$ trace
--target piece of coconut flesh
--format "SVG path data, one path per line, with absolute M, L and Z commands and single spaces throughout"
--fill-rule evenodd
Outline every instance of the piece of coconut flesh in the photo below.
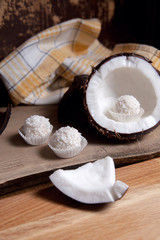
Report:
M 62 192 L 73 199 L 77 200 L 77 201 L 89 204 L 104 203 L 114 202 L 122 197 L 128 189 L 128 185 L 120 181 L 116 181 L 115 173 L 115 169 L 114 162 L 112 158 L 108 156 L 108 157 L 96 161 L 92 163 L 87 163 L 76 169 L 72 170 L 65 170 L 61 169 L 57 170 L 52 174 L 49 177 L 52 183 Z
M 121 56 L 116 56 L 105 62 L 98 67 L 91 76 L 86 91 L 86 103 L 88 111 L 93 119 L 100 127 L 112 132 L 116 132 L 122 134 L 128 134 L 140 133 L 152 128 L 158 124 L 160 120 L 160 77 L 158 73 L 149 62 L 140 57 L 120 55 Z M 129 114 L 127 119 L 127 114 L 121 113 L 114 114 L 117 113 L 112 110 L 115 100 L 119 99 L 122 96 L 133 96 L 140 103 L 141 107 L 139 114 Z

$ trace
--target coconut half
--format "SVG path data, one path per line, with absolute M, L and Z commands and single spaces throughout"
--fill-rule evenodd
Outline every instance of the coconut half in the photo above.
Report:
M 160 119 L 160 78 L 159 73 L 146 58 L 135 54 L 129 54 L 125 53 L 112 56 L 102 61 L 95 69 L 94 67 L 91 74 L 86 81 L 84 85 L 84 107 L 86 111 L 86 114 L 91 125 L 104 135 L 124 139 L 135 138 L 149 132 L 153 129 L 158 126 Z M 137 100 L 140 105 L 140 112 L 134 116 L 130 115 L 130 111 L 119 113 L 113 111 L 116 101 L 122 96 L 127 96 L 132 96 Z
M 53 184 L 62 192 L 73 199 L 85 203 L 91 204 L 100 203 L 104 203 L 113 202 L 121 198 L 128 189 L 128 185 L 120 181 L 116 181 L 115 174 L 115 168 L 113 159 L 110 157 L 106 157 L 106 158 L 98 160 L 92 163 L 88 163 L 74 170 L 65 170 L 61 169 L 57 170 L 52 174 L 49 177 Z

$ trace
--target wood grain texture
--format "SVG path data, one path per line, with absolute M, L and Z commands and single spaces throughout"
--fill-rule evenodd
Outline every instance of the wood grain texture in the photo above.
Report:
M 159 139 L 160 133 L 160 127 L 156 129 L 156 130 L 137 141 L 131 142 L 120 142 L 112 141 L 95 134 L 89 129 L 82 129 L 82 134 L 88 141 L 87 147 L 76 157 L 68 159 L 61 159 L 55 156 L 47 144 L 40 146 L 33 146 L 27 145 L 24 141 L 18 134 L 18 129 L 23 125 L 26 118 L 35 114 L 42 115 L 49 118 L 54 127 L 54 131 L 63 125 L 58 124 L 57 115 L 57 106 L 21 106 L 13 108 L 10 120 L 6 129 L 0 137 L 0 148 L 1 152 L 0 159 L 0 195 L 1 195 L 20 189 L 49 181 L 48 177 L 55 169 L 62 168 L 72 168 L 82 164 L 108 156 L 113 157 L 116 167 L 118 167 L 145 160 L 155 157 L 160 156 L 160 143 Z
M 5 239 L 13 240 L 17 239 L 26 240 L 30 240 L 37 239 L 41 240 L 46 239 L 48 240 L 53 239 L 59 240 L 74 239 L 78 240 L 83 239 L 104 240 L 108 239 L 113 240 L 133 240 L 137 239 L 146 240 L 159 240 L 160 238 L 160 179 L 160 158 L 150 160 L 116 169 L 116 173 L 117 179 L 123 181 L 129 185 L 129 189 L 122 199 L 113 203 L 99 205 L 86 205 L 75 201 L 64 195 L 49 183 L 18 192 L 14 194 L 7 195 L 0 198 L 0 212 L 1 216 L 0 227 L 0 240 L 7 240 Z

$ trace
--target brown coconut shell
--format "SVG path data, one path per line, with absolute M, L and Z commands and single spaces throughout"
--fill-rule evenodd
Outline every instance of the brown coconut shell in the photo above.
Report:
M 110 131 L 107 129 L 102 127 L 94 120 L 89 111 L 88 108 L 86 100 L 86 94 L 88 85 L 96 71 L 105 63 L 110 60 L 116 57 L 121 56 L 128 56 L 126 57 L 132 56 L 140 58 L 150 63 L 151 64 L 152 62 L 148 59 L 147 58 L 137 54 L 133 53 L 123 53 L 119 54 L 113 55 L 105 59 L 99 64 L 94 68 L 95 67 L 92 67 L 92 71 L 90 75 L 86 75 L 76 76 L 71 86 L 67 92 L 64 95 L 59 105 L 58 116 L 59 121 L 64 124 L 72 125 L 77 126 L 82 126 L 88 124 L 91 126 L 102 135 L 108 138 L 113 138 L 123 140 L 134 140 L 143 136 L 143 135 L 148 133 L 152 131 L 160 124 L 160 122 L 159 122 L 154 126 L 151 128 L 141 132 L 137 132 L 129 134 L 125 134 L 114 131 Z M 159 71 L 155 69 L 158 73 L 159 73 Z
M 87 79 L 88 79 L 88 75 L 82 75 L 78 76 L 75 76 L 75 77 L 71 85 L 68 90 L 63 96 L 59 104 L 58 111 L 58 121 L 63 124 L 67 125 L 71 125 L 75 127 L 82 127 L 87 124 L 88 124 L 88 118 L 87 118 L 83 102 L 85 97 L 84 94 L 84 88 L 83 88 Z

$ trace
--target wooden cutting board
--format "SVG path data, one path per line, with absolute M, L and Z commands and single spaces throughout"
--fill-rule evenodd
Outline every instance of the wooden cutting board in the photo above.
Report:
M 13 108 L 10 120 L 6 129 L 0 137 L 0 195 L 1 195 L 20 189 L 37 184 L 49 181 L 48 177 L 55 169 L 62 168 L 72 168 L 82 164 L 102 158 L 109 155 L 109 156 L 113 157 L 116 167 L 122 166 L 160 156 L 160 126 L 151 133 L 136 141 L 130 142 L 122 142 L 112 141 L 102 137 L 88 129 L 83 129 L 82 134 L 88 141 L 87 147 L 76 157 L 68 159 L 61 159 L 55 156 L 47 144 L 40 146 L 33 146 L 27 145 L 18 133 L 18 129 L 22 126 L 26 118 L 35 114 L 42 115 L 49 118 L 54 127 L 53 131 L 54 131 L 63 125 L 58 123 L 57 116 L 57 106 L 50 105 L 48 106 L 19 106 Z

